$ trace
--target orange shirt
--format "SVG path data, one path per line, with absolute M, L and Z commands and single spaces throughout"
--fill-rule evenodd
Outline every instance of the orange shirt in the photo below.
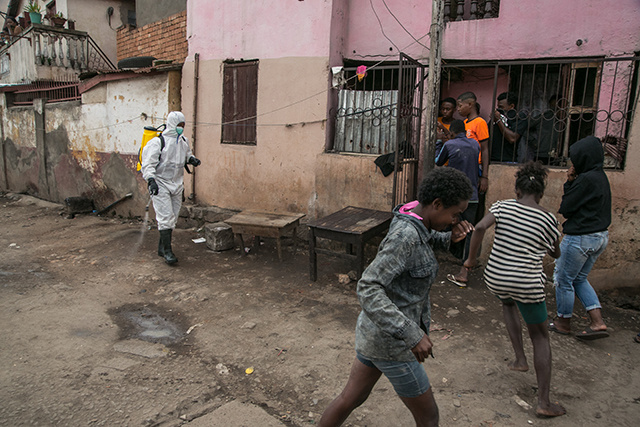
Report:
M 489 138 L 489 131 L 488 126 L 485 120 L 479 116 L 469 122 L 467 119 L 464 120 L 467 137 L 470 138 L 475 139 L 480 145 L 480 141 L 484 140 Z M 481 165 L 481 152 L 479 158 L 479 162 Z
M 450 124 L 451 123 L 447 124 L 442 121 L 442 117 L 438 117 L 438 119 L 437 119 L 439 123 L 443 125 L 445 128 L 445 129 L 449 130 L 450 128 Z

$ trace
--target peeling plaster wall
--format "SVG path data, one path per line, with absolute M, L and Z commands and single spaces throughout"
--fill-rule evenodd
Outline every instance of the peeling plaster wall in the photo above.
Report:
M 148 76 L 143 76 L 133 79 L 100 83 L 83 95 L 83 101 L 47 104 L 44 108 L 44 142 L 39 146 L 36 127 L 37 107 L 3 108 L 4 152 L 7 168 L 7 190 L 30 193 L 52 201 L 63 202 L 66 197 L 83 196 L 93 199 L 97 209 L 103 208 L 128 193 L 134 193 L 134 198 L 118 206 L 117 212 L 122 215 L 139 216 L 143 214 L 148 197 L 144 183 L 135 168 L 144 126 L 149 125 L 157 126 L 164 122 L 170 104 L 169 73 Z M 141 113 L 147 114 L 149 118 L 143 119 Z

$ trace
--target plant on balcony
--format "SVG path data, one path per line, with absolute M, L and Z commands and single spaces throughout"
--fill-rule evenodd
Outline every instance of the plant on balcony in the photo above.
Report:
M 40 5 L 32 0 L 25 6 L 24 11 L 28 13 L 30 18 L 31 23 L 37 24 L 41 24 L 42 20 L 41 9 Z
M 59 12 L 54 15 L 50 17 L 50 20 L 56 28 L 63 28 L 66 21 L 67 21 L 62 12 Z

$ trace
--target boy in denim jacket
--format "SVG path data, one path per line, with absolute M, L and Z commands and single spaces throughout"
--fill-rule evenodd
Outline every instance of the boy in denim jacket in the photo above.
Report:
M 438 410 L 428 378 L 421 363 L 432 353 L 432 343 L 428 336 L 430 317 L 429 291 L 438 271 L 438 264 L 433 249 L 437 248 L 448 249 L 450 242 L 462 241 L 473 228 L 467 221 L 459 222 L 460 214 L 466 209 L 472 193 L 471 183 L 464 173 L 452 168 L 441 168 L 427 174 L 420 186 L 418 200 L 395 208 L 389 231 L 379 248 L 377 256 L 364 272 L 357 286 L 357 293 L 362 310 L 358 318 L 356 329 L 356 355 L 347 384 L 342 392 L 326 409 L 318 425 L 323 426 L 341 425 L 355 408 L 364 403 L 380 376 L 384 373 L 390 381 L 399 397 L 412 413 L 417 425 L 438 425 Z M 441 232 L 449 226 L 453 226 L 452 232 Z

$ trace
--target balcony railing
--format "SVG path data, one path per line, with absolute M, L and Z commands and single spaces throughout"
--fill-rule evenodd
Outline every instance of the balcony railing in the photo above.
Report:
M 499 8 L 500 0 L 444 0 L 444 21 L 446 22 L 468 20 L 477 20 L 493 18 L 497 18 L 499 13 Z
M 22 83 L 41 80 L 68 80 L 70 75 L 78 75 L 85 72 L 115 70 L 116 68 L 105 54 L 94 41 L 89 34 L 85 32 L 60 28 L 37 24 L 33 24 L 0 52 L 2 68 L 0 80 L 4 83 Z

